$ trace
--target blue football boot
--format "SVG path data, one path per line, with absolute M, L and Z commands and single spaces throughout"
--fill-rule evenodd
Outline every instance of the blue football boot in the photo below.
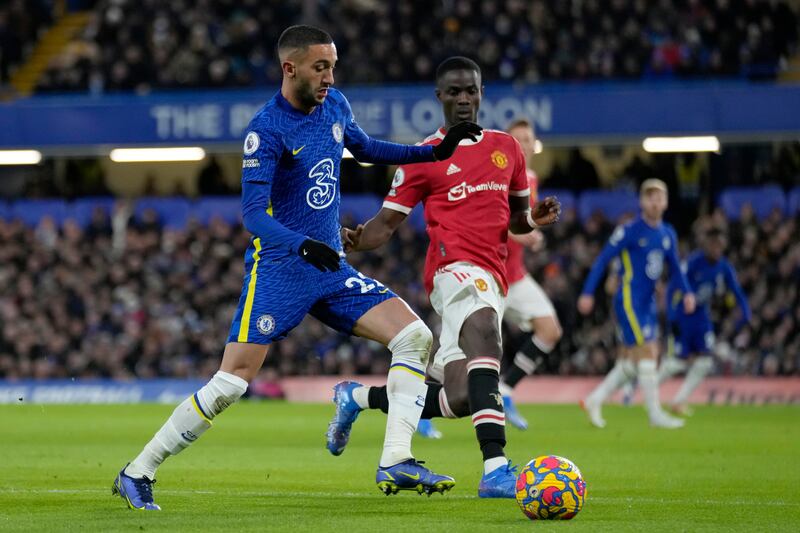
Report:
M 511 396 L 503 396 L 503 402 L 505 417 L 512 425 L 520 430 L 528 430 L 528 422 L 519 412 L 516 407 Z
M 436 474 L 424 466 L 423 462 L 410 459 L 389 467 L 379 467 L 376 476 L 377 488 L 387 495 L 394 494 L 401 490 L 412 490 L 421 494 L 425 493 L 429 496 L 433 493 L 443 493 L 453 488 L 455 481 L 452 477 Z
M 152 511 L 157 511 L 161 510 L 160 506 L 154 503 L 152 488 L 156 480 L 151 480 L 146 477 L 140 478 L 135 478 L 128 476 L 123 468 L 116 477 L 112 486 L 112 495 L 118 495 L 126 501 L 129 508 L 133 510 Z
M 512 465 L 510 460 L 507 465 L 496 469 L 489 473 L 483 475 L 479 485 L 478 495 L 482 498 L 505 498 L 516 499 L 516 482 L 518 477 L 515 466 Z
M 418 424 L 417 431 L 420 435 L 426 438 L 433 439 L 442 439 L 442 434 L 439 430 L 435 428 L 431 420 L 427 419 L 421 419 Z
M 326 435 L 326 446 L 330 453 L 336 456 L 340 455 L 344 450 L 349 440 L 352 425 L 355 421 L 362 410 L 355 401 L 352 394 L 353 390 L 364 385 L 356 382 L 344 381 L 335 385 L 333 389 L 334 393 L 333 401 L 336 406 L 336 411 L 333 418 L 330 423 Z

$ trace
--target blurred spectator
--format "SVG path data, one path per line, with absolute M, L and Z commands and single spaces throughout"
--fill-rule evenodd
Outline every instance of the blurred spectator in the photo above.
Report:
M 51 24 L 53 4 L 52 0 L 6 0 L 0 4 L 0 88 L 7 84 L 13 71 L 26 59 L 44 30 Z
M 50 68 L 39 84 L 38 91 L 145 91 L 154 88 L 249 86 L 279 83 L 281 70 L 273 58 L 273 47 L 280 32 L 289 25 L 314 20 L 333 34 L 341 60 L 337 67 L 337 80 L 344 83 L 430 82 L 437 62 L 453 54 L 471 55 L 482 65 L 485 80 L 535 82 L 542 80 L 637 79 L 719 77 L 774 78 L 797 48 L 798 30 L 797 5 L 785 0 L 649 2 L 642 0 L 576 0 L 556 2 L 513 0 L 447 0 L 442 2 L 353 0 L 306 2 L 300 0 L 266 3 L 255 0 L 214 0 L 161 2 L 157 0 L 102 0 L 97 3 L 93 19 L 80 38 Z
M 85 229 L 68 220 L 60 228 L 47 216 L 35 228 L 0 220 L 0 378 L 112 377 L 206 377 L 217 369 L 241 288 L 243 255 L 250 238 L 246 231 L 215 219 L 206 227 L 192 223 L 183 231 L 163 229 L 154 213 L 144 213 L 138 223 L 131 222 L 132 205 L 118 201 L 110 221 L 104 211 L 96 211 Z M 713 309 L 720 339 L 731 350 L 721 369 L 728 374 L 799 374 L 800 360 L 800 242 L 796 239 L 798 220 L 774 215 L 760 223 L 746 213 L 741 221 L 729 224 L 719 210 L 695 222 L 695 232 L 712 223 L 727 226 L 730 236 L 728 255 L 753 306 L 753 323 L 745 326 L 725 294 Z M 567 333 L 542 371 L 569 375 L 606 373 L 615 352 L 615 334 L 610 305 L 616 279 L 610 276 L 591 317 L 580 317 L 575 311 L 576 294 L 592 262 L 614 227 L 598 216 L 580 225 L 572 212 L 565 212 L 557 225 L 548 230 L 547 249 L 526 257 L 527 265 L 551 297 Z M 274 384 L 277 376 L 338 373 L 385 374 L 390 356 L 382 345 L 336 333 L 313 319 L 306 319 L 287 339 L 275 345 L 262 375 L 264 396 L 281 396 Z M 381 251 L 349 256 L 356 268 L 384 282 L 406 300 L 436 333 L 441 322 L 431 308 L 420 279 L 428 240 L 406 223 Z M 505 349 L 513 354 L 522 338 L 519 331 L 507 330 Z M 693 244 L 689 233 L 682 240 L 682 249 Z
M 211 156 L 206 164 L 201 170 L 197 179 L 197 187 L 199 195 L 227 195 L 232 193 L 233 189 L 225 182 L 223 170 L 216 157 Z

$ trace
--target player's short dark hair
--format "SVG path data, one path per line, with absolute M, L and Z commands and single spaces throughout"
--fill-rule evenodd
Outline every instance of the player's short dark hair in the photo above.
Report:
M 436 73 L 436 78 L 437 84 L 446 73 L 457 70 L 471 70 L 475 72 L 481 77 L 481 69 L 475 61 L 463 56 L 452 56 L 441 62 L 437 68 Z
M 320 44 L 332 44 L 333 40 L 330 34 L 321 29 L 308 25 L 295 25 L 287 28 L 283 31 L 278 40 L 277 47 L 277 51 L 280 56 L 281 51 L 293 49 L 304 49 L 310 46 Z

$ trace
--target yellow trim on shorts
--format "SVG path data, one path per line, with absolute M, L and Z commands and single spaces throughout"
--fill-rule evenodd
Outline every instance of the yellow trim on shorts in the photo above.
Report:
M 238 336 L 237 341 L 241 343 L 248 343 L 249 324 L 252 311 L 255 290 L 257 279 L 257 269 L 260 258 L 261 245 L 260 238 L 255 238 L 253 242 L 255 250 L 252 256 L 255 260 L 251 270 L 249 283 Z
M 627 249 L 623 249 L 621 255 L 624 273 L 623 276 L 623 307 L 635 337 L 637 346 L 645 343 L 639 323 L 633 308 L 631 289 L 631 283 L 633 276 L 633 270 L 630 255 Z

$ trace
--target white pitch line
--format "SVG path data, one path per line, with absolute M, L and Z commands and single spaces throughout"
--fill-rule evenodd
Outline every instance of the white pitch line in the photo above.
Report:
M 757 506 L 800 507 L 800 502 L 744 500 L 708 500 L 661 498 L 605 497 L 590 497 L 586 501 L 593 502 L 620 504 L 661 504 L 725 506 L 732 505 Z M 275 497 L 279 498 L 288 497 L 329 497 L 362 498 L 378 495 L 374 494 L 347 492 L 318 492 L 282 491 L 278 492 L 260 491 L 217 491 L 168 489 L 158 491 L 159 494 L 184 496 L 201 495 L 230 496 L 265 497 Z M 96 489 L 19 489 L 18 488 L 0 488 L 0 494 L 110 494 L 110 490 Z M 474 495 L 460 494 L 445 494 L 443 498 L 462 500 L 472 500 L 476 499 Z

